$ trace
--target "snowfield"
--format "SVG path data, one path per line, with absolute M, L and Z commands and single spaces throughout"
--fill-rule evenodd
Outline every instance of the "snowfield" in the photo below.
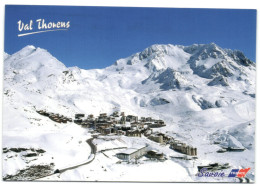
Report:
M 255 63 L 246 58 L 242 52 L 223 49 L 213 43 L 208 44 L 195 44 L 190 46 L 170 45 L 153 45 L 140 52 L 123 59 L 119 59 L 112 65 L 103 69 L 84 70 L 77 67 L 67 67 L 46 50 L 32 46 L 27 46 L 14 54 L 4 54 L 3 136 L 3 148 L 7 149 L 3 156 L 3 178 L 17 173 L 34 165 L 48 165 L 52 171 L 80 164 L 93 159 L 90 163 L 65 172 L 44 177 L 39 180 L 82 181 L 143 181 L 150 182 L 154 181 L 171 182 L 238 182 L 237 178 L 201 178 L 196 175 L 198 165 L 206 165 L 210 163 L 229 163 L 231 168 L 223 171 L 228 175 L 231 169 L 252 168 L 246 176 L 254 182 L 255 150 L 255 89 L 256 67 Z M 161 145 L 144 137 L 108 136 L 99 136 L 93 141 L 97 148 L 96 155 L 91 154 L 91 148 L 85 141 L 91 138 L 90 129 L 83 128 L 72 122 L 61 124 L 53 121 L 37 113 L 41 109 L 73 118 L 76 113 L 92 114 L 97 117 L 101 112 L 111 114 L 115 111 L 123 112 L 133 115 L 163 119 L 167 126 L 153 130 L 164 133 L 195 147 L 198 149 L 198 159 L 188 160 L 182 160 L 171 158 L 183 155 L 169 148 L 169 145 Z M 138 162 L 120 162 L 115 155 L 120 149 L 100 151 L 113 148 L 131 148 L 137 145 L 148 145 L 149 149 L 155 149 L 165 154 L 167 161 L 152 161 L 143 156 Z M 241 152 L 233 152 L 217 153 L 218 150 L 227 147 L 246 149 Z M 10 148 L 20 148 L 17 153 Z M 41 148 L 44 152 L 36 151 Z

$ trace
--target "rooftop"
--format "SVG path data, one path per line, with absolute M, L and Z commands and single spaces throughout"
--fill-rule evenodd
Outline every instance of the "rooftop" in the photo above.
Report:
M 129 148 L 120 152 L 121 153 L 116 153 L 119 154 L 128 154 L 128 155 L 132 154 L 141 149 L 147 146 L 141 145 L 136 145 L 135 148 Z
M 129 155 L 134 153 L 139 149 L 132 148 L 128 148 L 130 149 L 127 149 L 117 154 L 128 154 Z

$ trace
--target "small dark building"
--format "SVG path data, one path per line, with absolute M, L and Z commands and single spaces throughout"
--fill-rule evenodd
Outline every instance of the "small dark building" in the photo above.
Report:
M 79 119 L 86 116 L 84 115 L 86 114 L 75 114 L 75 119 Z
M 149 150 L 151 151 L 147 151 L 146 157 L 151 158 L 159 159 L 163 159 L 164 155 L 164 154 L 159 152 L 155 150 Z
M 81 119 L 76 119 L 75 118 L 74 123 L 79 124 L 80 124 L 84 121 Z
M 127 130 L 126 132 L 126 136 L 135 137 L 141 137 L 141 131 L 137 130 Z
M 126 117 L 126 121 L 129 122 L 137 122 L 138 121 L 138 117 L 136 116 L 131 115 L 127 115 Z

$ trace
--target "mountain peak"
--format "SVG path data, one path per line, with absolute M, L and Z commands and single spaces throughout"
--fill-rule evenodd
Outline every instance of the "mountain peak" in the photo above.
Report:
M 159 54 L 162 53 L 167 53 L 167 45 L 153 44 L 155 45 L 153 45 L 149 47 L 148 47 L 139 54 L 139 58 L 142 60 L 143 59 L 145 59 L 153 55 Z
M 32 45 L 28 45 L 26 46 L 17 52 L 12 55 L 13 56 L 17 59 L 20 59 L 30 55 L 34 52 L 36 51 L 36 47 L 35 47 Z
M 26 46 L 19 51 L 17 52 L 22 52 L 25 51 L 23 52 L 28 51 L 35 51 L 36 49 L 36 47 L 32 45 L 28 45 Z
M 24 49 L 35 49 L 37 48 L 33 45 L 28 45 L 23 48 Z
M 27 45 L 27 46 L 23 48 L 17 52 L 5 59 L 5 69 L 13 70 L 20 71 L 20 74 L 25 74 L 33 72 L 36 73 L 33 75 L 39 75 L 41 70 L 42 71 L 47 71 L 45 72 L 52 71 L 62 70 L 66 69 L 65 65 L 59 61 L 54 57 L 46 50 L 45 49 L 37 48 L 32 45 Z
M 213 47 L 217 47 L 217 45 L 213 42 L 210 43 L 205 45 L 207 45 Z

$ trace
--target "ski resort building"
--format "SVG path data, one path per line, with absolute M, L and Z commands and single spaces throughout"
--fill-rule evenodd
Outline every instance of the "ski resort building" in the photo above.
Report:
M 133 148 L 129 148 L 121 152 L 116 154 L 117 157 L 122 160 L 129 161 L 133 159 L 137 159 L 146 154 L 146 146 L 140 146 Z
M 126 136 L 133 137 L 141 137 L 141 131 L 137 130 L 127 130 L 126 132 Z
M 78 119 L 85 117 L 85 114 L 80 114 L 82 113 L 78 114 L 75 114 L 75 118 Z
M 191 146 L 187 145 L 184 143 L 177 140 L 173 140 L 175 141 L 171 142 L 170 147 L 171 148 L 174 150 L 175 150 L 184 154 L 186 154 L 192 156 L 197 156 L 197 148 L 195 148 Z
M 153 134 L 151 135 L 147 138 L 158 143 L 163 143 L 163 136 L 161 135 L 157 135 Z
M 164 158 L 164 154 L 160 152 L 159 152 L 156 150 L 151 150 L 147 152 L 146 156 L 149 158 L 159 159 L 160 160 Z

